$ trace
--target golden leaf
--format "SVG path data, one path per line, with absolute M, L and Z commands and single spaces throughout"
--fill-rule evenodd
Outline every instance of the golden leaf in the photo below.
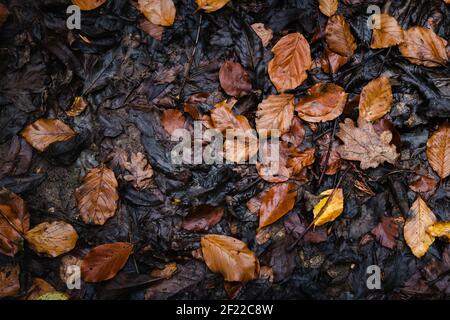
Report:
M 375 28 L 373 31 L 371 47 L 373 49 L 388 48 L 399 44 L 403 42 L 403 31 L 395 18 L 387 14 L 382 14 L 374 16 L 379 22 L 379 28 Z
M 278 130 L 279 132 L 278 136 L 283 134 L 289 131 L 294 114 L 294 95 L 288 94 L 282 94 L 278 95 L 271 95 L 264 100 L 258 105 L 258 109 L 256 115 L 256 128 L 259 133 L 263 130 L 267 130 L 267 136 L 273 135 L 272 129 Z
M 367 121 L 374 121 L 383 117 L 387 113 L 391 110 L 392 103 L 393 99 L 391 85 L 388 77 L 380 77 L 368 83 L 363 89 L 361 93 L 359 105 L 359 117 Z
M 415 201 L 410 209 L 410 217 L 406 221 L 404 227 L 404 237 L 406 242 L 411 249 L 414 255 L 418 258 L 420 258 L 425 255 L 431 245 L 434 241 L 434 237 L 427 233 L 427 229 L 436 222 L 436 218 L 434 214 L 419 195 L 416 201 Z
M 230 0 L 196 0 L 197 6 L 198 4 L 198 9 L 201 9 L 208 13 L 210 13 L 216 11 L 220 9 L 227 4 Z
M 113 171 L 105 166 L 100 166 L 100 167 L 89 170 L 83 180 L 83 184 L 75 190 L 75 195 L 82 220 L 86 223 L 90 223 L 102 225 L 110 218 L 114 215 L 117 207 L 118 194 L 117 190 L 118 184 Z
M 253 252 L 249 249 L 245 243 L 237 239 L 228 236 L 211 234 L 201 237 L 201 243 L 202 251 L 205 262 L 211 271 L 221 273 L 223 276 L 225 281 L 233 281 L 246 282 L 258 278 L 259 272 L 259 261 Z
M 75 136 L 75 132 L 71 128 L 61 121 L 57 119 L 39 119 L 33 123 L 29 125 L 23 130 L 21 134 L 29 144 L 33 146 L 36 149 L 42 152 L 51 144 L 55 142 L 66 141 L 70 139 Z
M 139 11 L 152 23 L 157 25 L 166 26 L 171 26 L 174 24 L 176 13 L 176 9 L 174 4 L 172 0 L 138 0 L 139 7 Z
M 86 11 L 94 10 L 104 4 L 107 0 L 72 0 L 72 2 L 73 4 L 78 6 L 81 10 Z
M 312 63 L 309 44 L 302 34 L 298 33 L 291 33 L 281 38 L 272 49 L 274 57 L 268 64 L 268 72 L 271 80 L 278 92 L 294 89 L 303 83 L 303 81 L 308 77 L 306 71 L 310 69 L 312 65 Z
M 79 115 L 86 109 L 87 105 L 87 103 L 83 97 L 78 96 L 78 97 L 75 98 L 73 103 L 69 110 L 66 111 L 66 114 L 71 117 L 75 117 Z
M 446 221 L 442 222 L 438 222 L 428 227 L 427 231 L 431 236 L 436 237 L 444 237 L 448 240 L 450 241 L 450 221 Z
M 431 135 L 427 142 L 427 157 L 430 164 L 434 171 L 443 179 L 444 179 L 450 175 L 450 127 L 448 123 L 444 123 L 444 124 L 440 126 L 438 130 Z
M 331 199 L 328 203 L 326 208 L 322 212 L 320 216 L 314 223 L 315 226 L 320 226 L 328 222 L 334 221 L 343 212 L 344 204 L 343 190 L 341 188 L 337 188 Z M 315 205 L 313 210 L 314 218 L 316 218 L 322 209 L 325 205 L 329 197 L 332 194 L 333 190 L 332 188 L 321 193 L 320 196 L 325 196 Z
M 338 0 L 319 0 L 319 8 L 321 12 L 325 15 L 329 17 L 333 16 L 337 10 L 338 6 Z
M 325 32 L 326 32 L 326 41 L 329 49 L 342 56 L 351 57 L 356 49 L 357 45 L 354 37 L 351 32 L 350 27 L 343 16 L 333 15 L 328 21 Z
M 273 33 L 271 29 L 267 27 L 262 23 L 255 23 L 251 25 L 251 26 L 254 31 L 258 36 L 260 38 L 263 45 L 265 47 L 268 45 L 273 37 Z

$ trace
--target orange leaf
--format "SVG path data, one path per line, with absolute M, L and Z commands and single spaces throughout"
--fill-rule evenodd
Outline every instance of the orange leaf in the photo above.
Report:
M 115 242 L 117 243 L 112 243 L 100 245 L 90 250 L 88 254 L 83 258 L 81 265 L 81 271 L 82 279 L 87 282 L 99 282 L 111 279 L 124 267 L 133 249 L 133 245 L 131 243 L 123 242 Z
M 249 75 L 243 67 L 238 63 L 230 61 L 225 61 L 222 65 L 219 72 L 219 76 L 220 84 L 223 89 L 228 95 L 236 97 L 240 97 L 246 95 L 251 91 L 252 87 Z
M 52 143 L 62 141 L 66 141 L 70 139 L 75 136 L 75 132 L 68 126 L 61 121 L 56 119 L 39 119 L 33 123 L 29 125 L 23 130 L 21 134 L 29 144 L 30 144 L 36 149 L 42 152 Z
M 305 168 L 313 164 L 315 160 L 315 148 L 310 148 L 308 149 L 307 149 L 302 152 L 297 152 L 292 155 L 291 156 L 287 163 L 288 167 L 292 168 L 292 172 L 294 176 L 298 174 Z
M 271 224 L 275 222 L 288 213 L 294 206 L 297 195 L 296 185 L 292 183 L 281 183 L 283 184 L 278 184 L 272 187 L 267 191 L 262 199 L 260 208 L 259 213 L 260 218 L 259 221 L 259 228 L 262 228 Z
M 230 0 L 196 0 L 197 6 L 198 4 L 199 9 L 201 9 L 208 13 L 210 13 L 216 11 L 220 9 L 227 4 Z
M 181 129 L 185 127 L 186 121 L 183 115 L 179 110 L 173 109 L 168 109 L 163 111 L 163 113 L 161 117 L 161 121 L 164 128 L 171 136 L 176 129 Z
M 351 57 L 356 49 L 357 45 L 354 37 L 351 32 L 350 27 L 343 16 L 335 15 L 328 20 L 325 32 L 326 32 L 326 41 L 329 48 L 336 53 L 342 56 Z
M 303 83 L 303 81 L 308 77 L 306 71 L 310 69 L 312 65 L 312 63 L 309 44 L 302 34 L 298 33 L 291 33 L 281 38 L 272 49 L 274 57 L 268 64 L 268 71 L 271 81 L 279 92 L 283 92 L 289 90 L 294 89 Z
M 100 167 L 89 170 L 83 180 L 83 184 L 75 190 L 75 195 L 82 220 L 86 223 L 91 223 L 99 225 L 103 225 L 106 221 L 114 215 L 117 207 L 118 194 L 117 190 L 118 184 L 113 171 L 105 166 L 100 166 Z
M 427 157 L 430 164 L 434 171 L 443 179 L 444 179 L 450 175 L 450 127 L 448 123 L 444 123 L 446 124 L 441 125 L 438 130 L 431 135 L 427 142 Z
M 319 8 L 322 13 L 327 16 L 330 17 L 335 14 L 336 10 L 337 12 L 338 4 L 338 0 L 319 0 Z
M 403 42 L 403 31 L 395 18 L 387 14 L 381 14 L 375 17 L 379 22 L 379 28 L 375 28 L 373 32 L 372 39 L 371 48 L 374 49 L 386 48 L 394 46 L 399 44 Z
M 340 116 L 344 109 L 348 94 L 339 86 L 332 83 L 319 83 L 316 84 L 308 90 L 308 95 L 304 98 L 300 100 L 295 109 L 298 113 L 300 118 L 306 121 L 313 122 L 323 122 L 333 120 Z
M 225 281 L 233 281 L 246 282 L 257 278 L 259 274 L 259 261 L 253 252 L 249 249 L 245 243 L 237 239 L 227 236 L 210 234 L 202 237 L 201 240 L 202 251 L 205 262 L 211 271 L 221 273 L 223 276 Z
M 367 121 L 374 121 L 383 117 L 387 113 L 391 110 L 392 103 L 393 99 L 391 85 L 388 77 L 380 77 L 368 83 L 363 89 L 361 93 L 359 105 L 359 117 Z
M 81 10 L 86 11 L 94 10 L 104 4 L 107 0 L 72 0 L 72 3 L 78 6 Z
M 266 130 L 268 136 L 272 135 L 279 136 L 289 131 L 294 114 L 294 96 L 290 94 L 282 94 L 278 95 L 272 95 L 268 97 L 259 104 L 256 116 L 256 128 L 259 133 L 264 130 Z M 273 134 L 272 130 L 276 130 L 280 131 L 278 135 Z
M 344 65 L 348 62 L 349 58 L 345 56 L 340 55 L 334 52 L 327 48 L 326 48 L 323 54 L 318 61 L 322 70 L 326 73 L 336 74 L 340 68 L 340 67 Z
M 172 26 L 175 20 L 176 13 L 176 9 L 174 4 L 172 0 L 138 0 L 139 7 L 139 11 L 152 23 L 157 25 L 166 26 Z

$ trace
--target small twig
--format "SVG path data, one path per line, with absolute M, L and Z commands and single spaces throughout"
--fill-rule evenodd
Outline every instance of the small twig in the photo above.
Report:
M 320 186 L 323 179 L 328 165 L 329 159 L 331 154 L 332 144 L 333 143 L 337 125 L 338 121 L 338 119 L 335 119 L 333 127 L 332 135 L 330 136 L 330 140 L 329 142 L 327 151 L 325 161 L 324 167 L 322 171 L 318 182 L 318 186 Z

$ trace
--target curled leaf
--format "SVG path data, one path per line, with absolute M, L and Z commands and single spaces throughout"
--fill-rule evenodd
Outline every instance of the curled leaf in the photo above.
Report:
M 375 16 L 379 24 L 373 31 L 371 47 L 373 49 L 388 48 L 399 44 L 403 42 L 403 31 L 395 18 L 387 14 L 380 14 Z
M 156 25 L 167 26 L 172 26 L 174 22 L 176 14 L 176 9 L 174 4 L 172 0 L 138 0 L 139 9 L 150 22 Z
M 444 124 L 440 126 L 438 130 L 431 135 L 427 142 L 427 155 L 428 161 L 435 172 L 443 179 L 444 179 L 450 175 L 450 127 L 448 123 L 444 123 Z
M 289 131 L 294 114 L 294 96 L 290 94 L 282 94 L 278 95 L 272 95 L 268 97 L 259 104 L 256 116 L 256 128 L 259 133 L 265 129 L 268 135 L 273 135 L 273 130 L 278 130 L 278 135 L 281 135 Z
M 392 103 L 393 99 L 391 85 L 388 77 L 380 77 L 368 83 L 363 89 L 361 93 L 359 105 L 360 117 L 367 121 L 373 121 L 381 118 L 387 113 L 391 110 Z
M 324 224 L 328 222 L 334 221 L 343 211 L 344 202 L 343 191 L 340 187 L 334 193 L 330 201 L 327 200 L 332 193 L 334 189 L 330 189 L 323 192 L 319 195 L 326 196 L 320 200 L 315 206 L 313 210 L 314 218 L 316 219 L 322 209 L 328 201 L 327 207 L 323 210 L 319 217 L 314 223 L 315 226 L 319 226 Z
M 230 61 L 225 61 L 222 65 L 219 72 L 219 76 L 220 84 L 224 91 L 229 95 L 235 97 L 240 97 L 246 95 L 251 91 L 252 87 L 250 78 L 246 70 L 238 63 Z
M 69 110 L 66 111 L 66 114 L 71 117 L 75 117 L 79 115 L 86 109 L 87 105 L 87 104 L 86 100 L 82 97 L 79 96 L 75 98 L 73 103 Z
M 275 222 L 288 213 L 294 206 L 297 195 L 297 189 L 295 184 L 291 183 L 282 183 L 274 186 L 269 189 L 265 194 L 261 201 L 261 206 L 259 210 L 259 228 L 262 228 L 271 224 Z
M 353 55 L 357 47 L 355 39 L 351 32 L 350 27 L 343 16 L 337 15 L 333 15 L 328 21 L 325 32 L 326 32 L 326 41 L 329 49 L 342 56 L 349 57 Z
M 57 119 L 39 119 L 33 123 L 29 125 L 23 130 L 21 134 L 29 144 L 30 144 L 36 149 L 42 152 L 51 144 L 55 142 L 62 141 L 66 141 L 74 137 L 75 133 L 72 129 L 61 121 Z

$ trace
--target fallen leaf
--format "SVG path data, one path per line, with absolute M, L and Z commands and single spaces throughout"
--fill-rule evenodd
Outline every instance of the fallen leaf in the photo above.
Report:
M 297 195 L 297 189 L 295 184 L 291 183 L 282 183 L 274 186 L 269 189 L 265 194 L 261 201 L 261 206 L 259 212 L 259 229 L 269 225 L 275 222 L 281 218 L 289 212 L 294 207 Z
M 219 223 L 222 218 L 225 210 L 221 207 L 217 207 L 205 204 L 203 204 L 192 208 L 187 216 L 183 220 L 181 227 L 186 230 L 195 232 L 202 231 L 206 231 L 211 228 L 218 223 Z
M 294 114 L 294 95 L 288 94 L 281 94 L 279 95 L 270 95 L 259 104 L 256 114 L 256 127 L 259 134 L 264 131 L 269 136 L 279 136 L 289 131 Z M 277 130 L 279 131 L 272 131 Z
M 291 126 L 288 132 L 282 135 L 281 139 L 285 142 L 290 143 L 295 147 L 296 147 L 300 146 L 304 139 L 306 133 L 304 124 L 302 122 L 298 117 L 294 115 L 291 124 Z
M 306 71 L 310 69 L 312 65 L 310 47 L 307 41 L 303 35 L 299 33 L 291 33 L 281 38 L 272 49 L 274 56 L 268 65 L 268 72 L 271 80 L 278 92 L 282 92 L 293 89 L 302 84 L 307 77 Z
M 73 267 L 77 267 L 81 268 L 81 264 L 82 260 L 76 256 L 70 255 L 64 255 L 61 260 L 61 263 L 59 269 L 59 274 L 60 278 L 63 283 L 71 283 L 73 280 L 74 271 Z
M 391 85 L 388 77 L 380 77 L 371 81 L 364 87 L 361 93 L 359 105 L 359 116 L 367 121 L 373 121 L 381 118 L 387 113 L 391 110 L 393 99 Z
M 327 155 L 331 137 L 331 133 L 327 133 L 320 139 L 318 141 L 320 153 L 320 165 L 323 171 L 326 165 L 326 168 L 324 174 L 327 175 L 334 175 L 340 170 L 342 163 L 341 157 L 337 151 L 337 147 L 339 146 L 339 142 L 335 139 L 333 140 L 327 162 Z
M 322 212 L 319 218 L 316 218 L 320 212 L 325 205 L 329 197 L 332 193 L 333 189 L 326 190 L 319 195 L 324 197 L 319 202 L 319 203 L 315 205 L 313 210 L 314 218 L 317 219 L 314 223 L 315 226 L 320 226 L 328 222 L 334 221 L 343 212 L 344 204 L 343 190 L 339 187 L 334 193 L 331 199 L 328 203 L 326 207 Z
M 176 13 L 176 9 L 174 4 L 172 0 L 139 0 L 138 3 L 139 7 L 139 11 L 152 23 L 157 25 L 166 26 L 171 26 L 174 24 Z
M 373 30 L 371 46 L 372 49 L 377 49 L 386 48 L 390 47 L 395 46 L 403 42 L 403 31 L 401 27 L 395 18 L 387 14 L 383 14 L 375 15 L 374 20 L 379 21 L 379 25 L 377 24 L 375 29 Z
M 351 32 L 350 27 L 343 16 L 337 15 L 333 15 L 328 21 L 325 32 L 326 34 L 326 42 L 329 49 L 342 56 L 349 57 L 353 55 L 357 47 L 355 39 Z
M 427 150 L 426 152 L 429 164 L 438 175 L 443 179 L 444 179 L 450 175 L 450 125 L 447 123 L 445 123 L 440 126 L 438 130 L 433 133 L 429 138 L 427 142 Z
M 171 135 L 173 134 L 175 130 L 185 128 L 186 124 L 186 120 L 182 113 L 178 110 L 174 109 L 165 109 L 161 117 L 161 122 L 165 130 Z
M 307 96 L 299 101 L 295 109 L 298 113 L 299 117 L 304 120 L 310 122 L 322 122 L 334 120 L 342 114 L 347 100 L 348 94 L 339 86 L 332 83 L 317 83 L 307 91 Z
M 39 119 L 33 123 L 29 125 L 23 130 L 21 134 L 29 144 L 33 146 L 36 149 L 42 152 L 50 145 L 55 142 L 62 141 L 67 141 L 75 136 L 75 132 L 68 126 L 61 121 L 57 119 Z
M 255 23 L 251 25 L 251 26 L 254 31 L 261 40 L 262 43 L 265 48 L 270 42 L 273 37 L 273 33 L 271 29 L 267 27 L 262 23 Z
M 196 0 L 197 6 L 198 4 L 198 9 L 201 9 L 208 13 L 210 13 L 216 11 L 220 9 L 227 4 L 230 0 Z
M 231 281 L 246 282 L 257 278 L 259 274 L 259 261 L 253 252 L 249 249 L 245 243 L 237 239 L 228 236 L 209 234 L 211 235 L 206 235 L 201 238 L 201 244 L 203 256 L 206 264 L 211 271 L 219 273 L 223 275 L 225 281 Z
M 69 300 L 70 296 L 66 293 L 55 291 L 53 292 L 49 292 L 39 296 L 37 300 L 55 300 L 53 301 L 60 300 Z
M 332 51 L 327 47 L 321 57 L 319 58 L 318 63 L 324 72 L 327 73 L 336 74 L 340 68 L 341 67 L 346 64 L 349 60 L 349 58 L 345 56 L 340 55 Z
M 293 176 L 299 174 L 302 170 L 311 165 L 315 162 L 315 148 L 308 148 L 301 152 L 296 152 L 290 155 L 290 157 L 288 161 L 287 162 L 287 166 L 292 169 Z
M 399 228 L 396 218 L 383 216 L 381 221 L 371 232 L 376 238 L 383 246 L 392 250 L 396 248 L 397 244 L 397 240 Z
M 29 245 L 35 252 L 52 257 L 56 257 L 72 250 L 75 246 L 78 239 L 77 233 L 71 225 L 62 221 L 55 221 L 53 222 L 45 222 L 38 225 L 26 233 L 25 237 Z
M 434 225 L 429 226 L 427 230 L 428 234 L 434 237 L 445 237 L 449 242 L 450 240 L 450 221 L 446 221 L 442 222 L 438 222 L 433 224 Z
M 140 22 L 139 24 L 139 28 L 152 37 L 157 40 L 160 41 L 162 40 L 162 36 L 164 31 L 164 27 L 156 24 L 152 23 L 146 19 L 143 18 Z
M 177 264 L 174 262 L 164 265 L 166 266 L 161 270 L 162 269 L 154 269 L 150 274 L 151 277 L 158 278 L 165 278 L 167 279 L 171 277 L 177 270 Z
M 19 293 L 20 289 L 20 283 L 19 279 L 20 269 L 18 265 L 4 265 L 0 267 L 0 298 L 11 297 L 15 296 Z
M 404 32 L 404 42 L 399 45 L 400 53 L 413 64 L 422 65 L 428 67 L 439 67 L 445 65 L 448 60 L 447 52 L 446 51 L 447 41 L 438 36 L 433 30 L 421 27 L 413 27 L 405 31 Z
M 26 297 L 26 300 L 38 300 L 39 297 L 47 293 L 54 292 L 57 290 L 50 284 L 46 281 L 40 278 L 34 278 L 31 286 L 28 290 Z
M 140 191 L 144 190 L 150 187 L 153 175 L 153 171 L 151 166 L 145 156 L 145 155 L 140 152 L 136 153 L 132 153 L 130 158 L 130 162 L 125 163 L 125 167 L 132 175 L 125 175 L 124 178 L 127 181 L 132 181 L 133 186 Z
M 75 195 L 82 220 L 86 223 L 91 223 L 99 225 L 103 225 L 108 219 L 114 216 L 117 206 L 117 202 L 119 198 L 117 189 L 118 184 L 113 171 L 105 166 L 101 166 L 90 170 L 89 170 L 83 180 L 83 184 L 75 190 Z
M 18 136 L 13 136 L 8 145 L 4 144 L 5 150 L 0 146 L 0 153 L 5 155 L 0 158 L 0 179 L 10 176 L 9 177 L 17 176 L 26 173 L 29 169 L 32 163 L 33 149 L 24 139 Z
M 417 199 L 410 208 L 410 215 L 406 221 L 404 227 L 404 237 L 406 242 L 411 249 L 414 255 L 418 258 L 420 258 L 425 255 L 431 245 L 434 241 L 434 237 L 427 233 L 428 228 L 436 222 L 436 218 L 434 214 L 419 195 Z
M 337 150 L 341 157 L 348 160 L 360 161 L 361 169 L 375 168 L 384 162 L 395 163 L 399 155 L 396 151 L 396 147 L 390 144 L 392 137 L 392 133 L 389 131 L 385 131 L 379 136 L 375 131 L 372 124 L 369 122 L 362 122 L 359 127 L 355 127 L 353 122 L 351 119 L 347 118 L 344 123 L 340 123 L 340 131 L 335 135 L 338 137 L 344 142 L 344 145 L 338 146 Z
M 252 90 L 252 86 L 250 78 L 246 70 L 238 63 L 230 61 L 225 61 L 222 65 L 219 71 L 219 78 L 220 84 L 222 88 L 228 95 L 239 98 L 248 94 Z
M 437 181 L 432 177 L 427 175 L 419 175 L 411 182 L 409 186 L 412 191 L 419 193 L 424 197 L 426 198 L 427 196 L 435 191 L 437 185 Z
M 321 12 L 325 15 L 329 17 L 333 16 L 337 10 L 338 6 L 338 0 L 319 0 L 319 8 Z
M 67 115 L 71 117 L 75 117 L 79 115 L 86 109 L 87 105 L 88 105 L 86 101 L 83 97 L 77 96 L 74 100 L 74 101 L 71 107 L 66 112 Z
M 390 131 L 392 135 L 392 137 L 391 144 L 395 145 L 398 153 L 401 153 L 402 146 L 401 137 L 399 133 L 392 122 L 384 117 L 373 122 L 373 127 L 376 133 L 380 136 L 382 135 L 384 131 Z
M 87 282 L 99 282 L 111 279 L 124 267 L 133 249 L 133 245 L 131 243 L 123 242 L 117 242 L 115 243 L 111 243 L 100 245 L 90 250 L 88 254 L 83 258 L 81 266 L 81 271 L 82 279 Z
M 202 92 L 191 95 L 184 104 L 184 112 L 189 113 L 194 120 L 201 120 L 201 115 L 199 110 L 199 106 L 207 101 L 209 94 L 207 93 Z
M 104 4 L 107 0 L 72 0 L 72 2 L 73 4 L 78 6 L 81 10 L 86 11 L 94 10 Z

